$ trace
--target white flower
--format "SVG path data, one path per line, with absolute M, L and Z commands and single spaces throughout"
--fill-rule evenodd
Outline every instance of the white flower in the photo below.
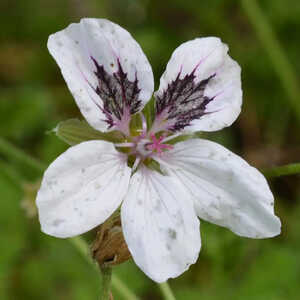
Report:
M 84 19 L 78 24 L 72 24 L 65 29 L 50 36 L 48 46 L 50 52 L 57 62 L 80 110 L 91 126 L 101 131 L 118 130 L 124 134 L 124 143 L 116 145 L 100 140 L 84 142 L 70 148 L 53 162 L 46 171 L 37 198 L 40 222 L 44 233 L 63 238 L 81 234 L 103 223 L 120 205 L 123 232 L 134 261 L 153 280 L 160 282 L 179 275 L 197 260 L 201 245 L 198 217 L 227 228 L 239 235 L 252 238 L 272 237 L 280 233 L 280 220 L 274 215 L 273 196 L 263 175 L 239 157 L 216 143 L 202 139 L 192 139 L 172 145 L 166 143 L 175 136 L 188 131 L 215 131 L 231 125 L 240 113 L 242 98 L 240 66 L 227 55 L 228 47 L 215 37 L 200 38 L 184 43 L 175 50 L 160 81 L 159 90 L 154 94 L 156 114 L 152 127 L 148 129 L 141 113 L 142 123 L 139 135 L 132 135 L 129 125 L 132 115 L 140 112 L 153 93 L 154 85 L 152 70 L 146 57 L 140 47 L 127 31 L 115 24 L 103 19 Z M 159 164 L 160 172 L 150 167 L 150 161 Z M 134 166 L 128 162 L 128 156 L 135 159 Z M 119 151 L 123 146 L 127 151 Z

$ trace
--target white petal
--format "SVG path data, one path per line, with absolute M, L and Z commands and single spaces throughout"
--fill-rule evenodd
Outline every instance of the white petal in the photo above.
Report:
M 242 159 L 222 146 L 207 140 L 195 139 L 176 144 L 173 150 L 160 159 L 169 174 L 178 178 L 185 187 L 187 192 L 192 195 L 197 213 L 199 217 L 216 224 L 227 227 L 237 234 L 243 236 L 254 238 L 262 238 L 274 236 L 280 234 L 280 221 L 274 214 L 274 198 L 263 175 L 256 169 L 249 165 Z
M 48 42 L 48 47 L 50 52 L 60 67 L 64 77 L 82 113 L 93 128 L 104 131 L 108 125 L 104 122 L 105 116 L 98 106 L 103 104 L 100 98 L 95 92 L 98 83 L 98 79 L 94 73 L 96 69 L 91 57 L 93 57 L 99 64 L 103 66 L 106 72 L 111 75 L 118 70 L 118 60 L 124 72 L 127 73 L 128 80 L 134 81 L 136 76 L 138 80 L 138 88 L 140 89 L 139 98 L 143 105 L 149 100 L 152 94 L 154 86 L 153 76 L 151 67 L 146 57 L 138 44 L 127 31 L 116 24 L 104 19 L 82 19 L 80 23 L 71 24 L 65 29 L 50 36 Z
M 216 131 L 229 126 L 234 122 L 239 115 L 241 110 L 242 100 L 241 77 L 241 70 L 238 64 L 227 55 L 225 56 L 224 63 L 217 73 L 215 78 L 208 83 L 204 95 L 210 98 L 214 96 L 214 100 L 208 104 L 206 110 L 207 114 L 198 120 L 195 120 L 187 130 L 196 131 Z
M 204 113 L 201 117 L 191 118 L 190 126 L 185 127 L 185 131 L 213 131 L 221 129 L 232 124 L 240 113 L 242 101 L 241 78 L 241 71 L 239 65 L 229 57 L 227 45 L 223 44 L 219 38 L 211 37 L 199 38 L 184 43 L 177 48 L 172 55 L 167 65 L 166 70 L 160 80 L 160 85 L 159 90 L 155 93 L 157 97 L 163 97 L 165 91 L 172 86 L 172 82 L 176 81 L 177 76 L 180 74 L 179 79 L 183 79 L 189 75 L 194 74 L 194 85 L 213 76 L 208 82 L 205 87 L 203 96 L 214 99 L 204 106 Z M 199 97 L 199 91 L 194 93 L 189 94 L 191 90 L 190 87 L 180 90 L 179 96 L 186 100 L 182 111 L 186 112 L 187 99 L 198 98 L 199 105 L 203 101 L 203 97 Z M 190 102 L 193 109 L 197 106 L 197 102 Z M 172 124 L 170 119 L 168 123 Z M 175 93 L 172 93 L 173 97 Z
M 130 169 L 127 165 L 125 156 L 115 150 L 113 144 L 102 141 L 88 141 L 70 148 L 53 162 L 45 172 L 40 189 L 37 196 L 37 203 L 42 230 L 46 233 L 53 236 L 65 238 L 81 234 L 103 223 L 119 206 L 127 190 L 130 176 Z
M 136 264 L 152 279 L 157 282 L 162 282 L 179 275 L 189 268 L 197 259 L 201 244 L 200 240 L 199 223 L 191 201 L 180 187 L 177 180 L 150 170 L 144 167 L 135 173 L 130 182 L 130 187 L 127 195 L 122 205 L 121 212 L 123 232 L 130 251 Z

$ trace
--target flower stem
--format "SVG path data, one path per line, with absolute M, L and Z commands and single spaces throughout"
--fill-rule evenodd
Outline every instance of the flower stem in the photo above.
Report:
M 102 291 L 101 295 L 100 300 L 109 300 L 111 299 L 110 294 L 111 296 L 111 285 L 112 271 L 111 267 L 107 266 L 101 266 L 100 268 L 102 275 Z
M 1 172 L 9 178 L 14 182 L 17 184 L 21 185 L 24 181 L 22 176 L 7 163 L 3 161 L 0 158 L 0 168 Z
M 264 175 L 268 178 L 278 177 L 283 176 L 289 175 L 300 174 L 300 163 L 294 163 L 290 164 L 281 166 L 275 167 L 268 169 L 262 171 Z
M 30 167 L 42 173 L 46 169 L 46 165 L 42 163 L 34 158 L 28 155 L 23 151 L 19 149 L 11 143 L 0 137 L 0 153 L 2 153 L 11 159 L 24 164 L 25 165 Z
M 165 300 L 176 300 L 174 295 L 168 283 L 167 282 L 163 282 L 165 283 L 162 283 L 158 285 L 163 296 Z
M 89 247 L 85 241 L 79 236 L 68 239 L 79 252 L 88 263 L 97 271 L 98 271 L 97 265 L 94 263 L 89 254 Z M 112 276 L 112 280 L 111 284 L 114 289 L 121 295 L 122 295 L 123 299 L 130 300 L 138 300 L 138 299 L 128 288 L 115 274 Z
M 128 300 L 139 300 L 137 296 L 135 296 L 121 280 L 114 274 L 112 277 L 112 287 L 116 289 L 119 293 L 121 296 L 122 294 L 123 299 Z
M 286 55 L 279 42 L 275 34 L 267 20 L 262 10 L 258 4 L 256 0 L 242 0 L 241 4 L 250 21 L 256 32 L 256 33 L 269 57 L 273 67 L 284 88 L 290 102 L 290 106 L 295 113 L 300 122 L 300 97 L 299 99 L 300 92 L 297 81 L 297 74 L 295 73 L 291 64 L 288 60 Z

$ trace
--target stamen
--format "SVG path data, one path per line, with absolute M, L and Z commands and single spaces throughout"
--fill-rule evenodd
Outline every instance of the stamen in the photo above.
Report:
M 165 136 L 161 136 L 157 139 L 155 135 L 153 134 L 150 135 L 150 136 L 153 142 L 153 143 L 147 145 L 147 149 L 151 151 L 156 152 L 159 154 L 162 154 L 164 149 L 168 150 L 173 149 L 173 145 L 163 144 L 162 141 L 164 137 Z

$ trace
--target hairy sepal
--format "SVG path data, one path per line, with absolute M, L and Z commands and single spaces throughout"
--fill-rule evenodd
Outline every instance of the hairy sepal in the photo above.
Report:
M 93 128 L 84 120 L 72 119 L 60 122 L 52 131 L 62 140 L 68 144 L 73 146 L 82 142 L 92 140 L 102 140 L 114 143 L 121 143 L 124 139 L 123 135 L 120 132 L 114 131 L 104 133 Z
M 142 111 L 145 117 L 147 124 L 147 128 L 151 128 L 152 125 L 155 118 L 155 101 L 153 97 L 152 97 L 150 101 L 148 101 L 143 110 L 144 111 Z

